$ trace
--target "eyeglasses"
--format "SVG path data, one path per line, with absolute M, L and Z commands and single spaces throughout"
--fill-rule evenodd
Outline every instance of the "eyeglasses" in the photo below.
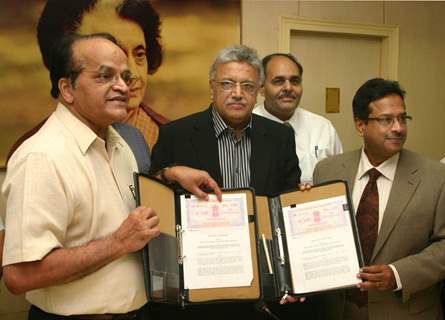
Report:
M 399 124 L 404 125 L 405 125 L 409 122 L 408 121 L 412 120 L 412 117 L 408 115 L 400 115 L 402 116 L 394 117 L 368 117 L 367 120 L 376 121 L 378 122 L 378 124 L 384 127 L 388 127 L 393 126 L 396 120 L 397 120 Z
M 127 86 L 131 86 L 137 78 L 137 77 L 132 74 L 130 70 L 126 70 L 120 73 L 116 70 L 112 68 L 107 67 L 103 68 L 99 71 L 82 70 L 82 71 L 92 73 L 94 74 L 93 77 L 99 83 L 112 85 L 116 84 L 119 80 L 120 77 Z
M 239 85 L 240 89 L 243 93 L 247 93 L 251 95 L 255 94 L 257 87 L 258 86 L 253 83 L 248 81 L 242 82 L 235 82 L 228 80 L 223 80 L 219 81 L 214 81 L 219 87 L 221 91 L 226 92 L 233 92 L 233 90 L 235 90 L 237 85 Z

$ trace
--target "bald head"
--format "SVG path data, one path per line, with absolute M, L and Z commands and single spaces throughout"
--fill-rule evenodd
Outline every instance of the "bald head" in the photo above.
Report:
M 90 36 L 86 37 L 80 36 L 71 41 L 69 55 L 66 65 L 67 69 L 58 81 L 59 98 L 65 106 L 69 108 L 71 112 L 94 131 L 99 136 L 105 139 L 108 126 L 116 121 L 123 121 L 127 115 L 128 111 L 129 87 L 134 79 L 128 67 L 126 54 L 116 43 L 100 36 Z
M 120 64 L 126 64 L 127 58 L 125 52 L 115 43 L 107 39 L 99 37 L 91 37 L 93 38 L 81 39 L 74 42 L 72 46 L 72 59 L 73 69 L 78 73 L 87 68 L 100 66 L 106 64 L 103 59 L 110 59 Z
M 105 39 L 117 45 L 117 42 L 115 38 L 109 34 L 105 33 L 97 33 L 95 34 L 87 35 L 69 34 L 54 43 L 48 59 L 48 68 L 50 72 L 50 77 L 52 85 L 51 94 L 54 98 L 57 98 L 59 94 L 58 83 L 61 78 L 69 78 L 73 83 L 78 75 L 78 70 L 75 69 L 75 64 L 73 60 L 73 47 L 76 42 L 79 41 L 91 39 Z

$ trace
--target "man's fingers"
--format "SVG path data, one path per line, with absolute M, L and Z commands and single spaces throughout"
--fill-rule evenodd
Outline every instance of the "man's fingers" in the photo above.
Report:
M 196 186 L 192 186 L 190 192 L 191 190 L 192 194 L 199 198 L 199 199 L 204 200 L 208 200 L 208 194 L 202 190 L 198 187 Z
M 209 175 L 208 182 L 208 187 L 211 188 L 217 197 L 218 201 L 222 202 L 222 193 L 220 188 L 214 179 L 212 179 Z
M 300 191 L 309 191 L 311 189 L 312 185 L 308 183 L 300 183 L 298 187 Z
M 362 272 L 358 274 L 358 277 L 365 280 L 372 281 L 377 281 L 382 279 L 383 275 L 382 273 L 366 273 Z
M 160 235 L 160 229 L 156 227 L 148 229 L 147 236 L 148 234 L 149 238 L 154 238 Z
M 385 290 L 389 289 L 386 284 L 385 282 L 379 281 L 366 281 L 361 283 L 357 286 L 357 287 L 361 289 L 363 291 L 372 289 Z
M 299 300 L 297 298 L 292 296 L 289 296 L 284 299 L 281 299 L 280 304 L 293 303 Z
M 296 297 L 289 295 L 285 295 L 280 301 L 279 303 L 283 305 L 284 304 L 290 303 L 294 303 L 298 301 L 302 303 L 303 302 L 306 300 L 306 297 Z
M 369 266 L 361 267 L 360 272 L 367 273 L 374 273 L 383 272 L 386 266 L 382 265 L 373 265 Z
M 144 206 L 140 206 L 138 207 L 132 211 L 132 213 L 143 219 L 147 219 L 153 216 L 156 216 L 156 214 L 154 210 L 150 208 L 148 208 Z
M 372 265 L 374 266 L 370 266 L 364 267 L 360 269 L 360 273 L 358 275 L 359 278 L 364 279 L 371 281 L 382 281 L 386 279 L 388 279 L 392 277 L 392 272 L 389 266 L 383 265 Z
M 367 281 L 365 281 L 357 285 L 361 290 L 368 290 L 372 289 L 383 290 L 393 290 L 396 286 L 395 278 L 392 271 L 390 267 L 386 265 L 375 265 L 373 266 L 363 267 L 357 277 Z
M 147 219 L 147 225 L 149 228 L 153 228 L 157 226 L 159 223 L 159 218 L 156 214 L 156 216 L 153 216 Z

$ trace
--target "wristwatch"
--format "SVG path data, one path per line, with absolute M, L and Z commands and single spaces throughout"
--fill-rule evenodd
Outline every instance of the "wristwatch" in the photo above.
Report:
M 168 179 L 165 174 L 167 170 L 171 168 L 171 167 L 168 166 L 163 168 L 159 171 L 159 175 L 162 182 L 166 184 L 173 184 L 173 182 Z

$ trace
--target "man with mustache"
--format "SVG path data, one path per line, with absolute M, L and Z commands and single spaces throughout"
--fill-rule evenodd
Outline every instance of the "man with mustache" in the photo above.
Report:
M 299 183 L 300 171 L 295 153 L 295 141 L 290 128 L 251 113 L 256 102 L 258 88 L 262 82 L 263 74 L 261 63 L 253 49 L 243 46 L 232 46 L 220 51 L 211 67 L 209 75 L 210 94 L 212 101 L 210 107 L 206 110 L 169 123 L 161 127 L 159 139 L 153 150 L 151 172 L 157 172 L 161 169 L 177 164 L 205 170 L 224 188 L 253 187 L 258 195 L 274 195 L 292 188 L 296 188 Z
M 263 72 L 261 62 L 258 58 L 255 50 L 245 46 L 238 45 L 222 49 L 217 55 L 210 69 L 209 76 L 211 106 L 206 110 L 169 123 L 161 127 L 158 141 L 153 149 L 151 171 L 155 173 L 161 170 L 166 174 L 177 165 L 183 165 L 207 171 L 223 188 L 236 188 L 253 187 L 257 195 L 276 195 L 286 190 L 298 188 L 300 171 L 295 150 L 295 141 L 291 128 L 251 113 L 256 102 L 257 92 L 263 78 Z M 255 311 L 252 303 L 239 303 L 237 304 L 217 304 L 189 307 L 182 311 L 165 308 L 161 311 L 161 317 L 172 319 L 184 316 L 195 319 L 242 319 L 260 319 L 268 317 Z M 305 316 L 313 315 L 313 310 L 308 310 L 308 303 L 298 304 L 302 313 L 307 312 Z M 281 316 L 281 311 L 288 307 L 271 304 L 271 308 Z
M 301 182 L 311 182 L 313 170 L 318 161 L 328 156 L 340 153 L 342 153 L 342 145 L 338 135 L 330 121 L 318 115 L 308 111 L 299 106 L 303 90 L 302 83 L 303 67 L 292 54 L 278 53 L 274 53 L 263 58 L 262 62 L 265 75 L 265 80 L 260 90 L 265 99 L 263 104 L 257 105 L 253 112 L 257 114 L 281 123 L 285 123 L 293 128 L 295 136 L 296 151 L 298 156 L 300 168 L 302 172 L 301 177 Z
M 405 104 L 405 91 L 401 89 L 397 82 L 377 78 L 366 81 L 357 91 L 353 100 L 353 112 L 356 130 L 363 139 L 363 148 L 325 159 L 318 163 L 314 172 L 314 184 L 336 179 L 346 180 L 352 189 L 352 196 L 365 265 L 358 273 L 358 279 L 364 281 L 357 284 L 357 288 L 346 291 L 345 297 L 340 294 L 335 308 L 341 307 L 336 316 L 345 319 L 375 320 L 388 319 L 442 319 L 442 309 L 440 299 L 440 285 L 445 276 L 445 167 L 441 164 L 403 148 L 407 135 L 407 125 L 411 117 L 407 114 Z

